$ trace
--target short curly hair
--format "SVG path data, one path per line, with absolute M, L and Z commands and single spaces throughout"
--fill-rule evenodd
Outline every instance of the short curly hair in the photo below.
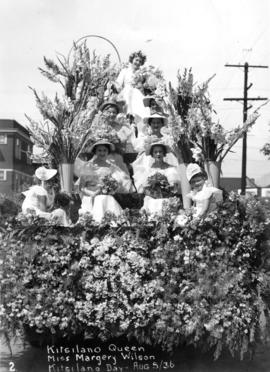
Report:
M 143 66 L 146 61 L 146 55 L 142 53 L 142 51 L 140 50 L 136 52 L 133 52 L 129 57 L 129 62 L 132 63 L 133 59 L 137 57 L 139 57 L 141 59 L 142 63 Z

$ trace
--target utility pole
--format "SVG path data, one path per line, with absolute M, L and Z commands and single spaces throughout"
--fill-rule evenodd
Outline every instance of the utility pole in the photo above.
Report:
M 252 106 L 248 106 L 248 101 L 257 101 L 268 100 L 264 97 L 260 97 L 248 98 L 248 91 L 253 85 L 251 82 L 248 86 L 248 76 L 249 68 L 268 68 L 268 66 L 258 65 L 250 65 L 246 62 L 244 65 L 240 64 L 225 64 L 225 67 L 244 67 L 244 85 L 243 98 L 224 98 L 224 101 L 243 101 L 243 123 L 245 123 L 247 119 L 247 115 L 248 111 Z M 247 156 L 247 133 L 244 133 L 243 139 L 242 150 L 242 161 L 241 184 L 241 194 L 245 196 L 246 186 L 246 178 Z

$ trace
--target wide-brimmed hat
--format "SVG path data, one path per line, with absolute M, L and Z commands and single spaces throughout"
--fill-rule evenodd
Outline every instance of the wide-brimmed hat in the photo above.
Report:
M 189 163 L 186 169 L 186 175 L 189 182 L 192 178 L 193 177 L 198 174 L 204 174 L 204 172 L 203 170 L 198 164 L 194 163 Z
M 117 115 L 120 111 L 120 108 L 118 104 L 114 101 L 108 101 L 104 103 L 103 103 L 100 108 L 101 111 L 103 112 L 108 106 L 112 106 L 113 107 L 117 110 Z
M 162 119 L 163 121 L 163 125 L 167 125 L 168 120 L 166 116 L 162 113 L 163 114 L 155 113 L 153 114 L 152 114 L 148 116 L 143 119 L 144 124 L 148 124 L 149 126 L 149 120 L 152 119 L 156 118 L 158 119 Z
M 37 168 L 35 172 L 35 176 L 40 180 L 42 181 L 46 181 L 50 179 L 56 175 L 57 174 L 57 170 L 55 169 L 49 169 L 43 166 Z
M 146 155 L 150 155 L 151 151 L 151 149 L 155 146 L 161 146 L 166 149 L 166 153 L 171 152 L 171 148 L 162 141 L 156 141 L 151 143 L 146 146 L 145 153 Z
M 150 95 L 146 96 L 143 98 L 143 103 L 145 107 L 149 107 L 150 106 L 150 102 L 152 99 L 155 100 L 155 97 Z
M 110 151 L 112 152 L 116 149 L 115 148 L 114 144 L 113 144 L 107 140 L 98 140 L 100 141 L 96 141 L 89 149 L 89 151 L 91 154 L 94 150 L 96 146 L 101 145 L 106 145 L 110 147 Z

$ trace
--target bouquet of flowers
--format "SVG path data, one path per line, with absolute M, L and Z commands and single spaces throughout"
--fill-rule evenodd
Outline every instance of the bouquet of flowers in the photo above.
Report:
M 209 83 L 215 75 L 211 77 L 201 85 L 193 86 L 193 72 L 185 70 L 182 76 L 178 72 L 178 86 L 176 90 L 170 86 L 170 101 L 168 107 L 170 114 L 168 126 L 176 143 L 176 147 L 181 152 L 185 162 L 192 162 L 192 157 L 196 162 L 216 161 L 221 162 L 236 143 L 252 126 L 256 121 L 259 115 L 258 111 L 261 106 L 252 113 L 244 124 L 231 130 L 227 130 L 222 126 L 217 117 L 216 113 L 210 100 L 210 96 L 208 90 Z
M 191 107 L 188 116 L 189 127 L 187 132 L 191 143 L 194 145 L 192 149 L 194 161 L 216 161 L 221 162 L 236 143 L 254 124 L 259 116 L 257 108 L 248 118 L 245 123 L 230 130 L 225 130 L 216 117 L 216 114 L 210 102 L 200 101 L 197 104 Z
M 58 58 L 58 63 L 48 59 L 44 58 L 46 69 L 40 69 L 41 73 L 51 81 L 60 84 L 64 91 L 61 96 L 56 94 L 54 100 L 43 94 L 38 94 L 36 90 L 31 88 L 34 93 L 37 105 L 42 117 L 42 121 L 38 122 L 27 116 L 29 121 L 28 128 L 31 138 L 36 146 L 42 150 L 42 156 L 46 156 L 51 163 L 56 166 L 62 163 L 73 163 L 88 140 L 91 134 L 91 126 L 99 105 L 104 101 L 104 94 L 108 81 L 114 79 L 116 74 L 116 69 L 110 63 L 109 56 L 102 58 L 93 53 L 91 56 L 89 51 L 85 44 L 81 45 L 74 44 L 73 51 L 73 58 L 67 57 Z
M 170 185 L 166 176 L 158 172 L 153 175 L 148 177 L 147 181 L 146 186 L 144 189 L 147 194 L 154 198 L 167 198 L 174 195 L 174 187 Z
M 161 70 L 158 69 L 153 66 L 146 66 L 139 69 L 135 72 L 135 75 L 133 81 L 133 87 L 134 87 L 140 90 L 144 95 L 153 94 L 159 85 L 160 82 L 164 81 L 163 75 Z
M 100 186 L 100 195 L 110 195 L 115 194 L 119 186 L 117 180 L 115 180 L 111 175 L 107 175 L 103 177 L 99 186 Z

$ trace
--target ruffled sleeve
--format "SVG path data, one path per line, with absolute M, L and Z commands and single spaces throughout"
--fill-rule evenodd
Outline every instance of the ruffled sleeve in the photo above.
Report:
M 48 197 L 48 193 L 47 192 L 42 186 L 36 185 L 34 187 L 33 185 L 30 189 L 32 193 L 38 196 L 44 196 Z
M 201 201 L 209 199 L 212 197 L 214 198 L 216 202 L 222 202 L 223 200 L 223 195 L 222 191 L 214 187 L 210 186 L 206 186 L 194 196 L 194 200 L 199 201 Z
M 146 185 L 148 177 L 151 175 L 144 167 L 137 167 L 133 177 L 134 178 L 134 182 L 138 193 L 143 193 L 144 189 L 144 188 Z
M 172 167 L 167 168 L 164 172 L 168 180 L 168 181 L 171 185 L 176 184 L 180 184 L 181 180 L 180 177 L 180 173 L 178 172 L 176 167 L 172 166 Z
M 115 82 L 117 89 L 119 90 L 123 89 L 125 82 L 126 69 L 122 69 L 119 74 Z
M 130 193 L 135 191 L 130 177 L 118 167 L 114 165 L 112 165 L 112 172 L 111 174 L 114 179 L 118 182 L 119 186 L 117 192 L 122 193 Z

